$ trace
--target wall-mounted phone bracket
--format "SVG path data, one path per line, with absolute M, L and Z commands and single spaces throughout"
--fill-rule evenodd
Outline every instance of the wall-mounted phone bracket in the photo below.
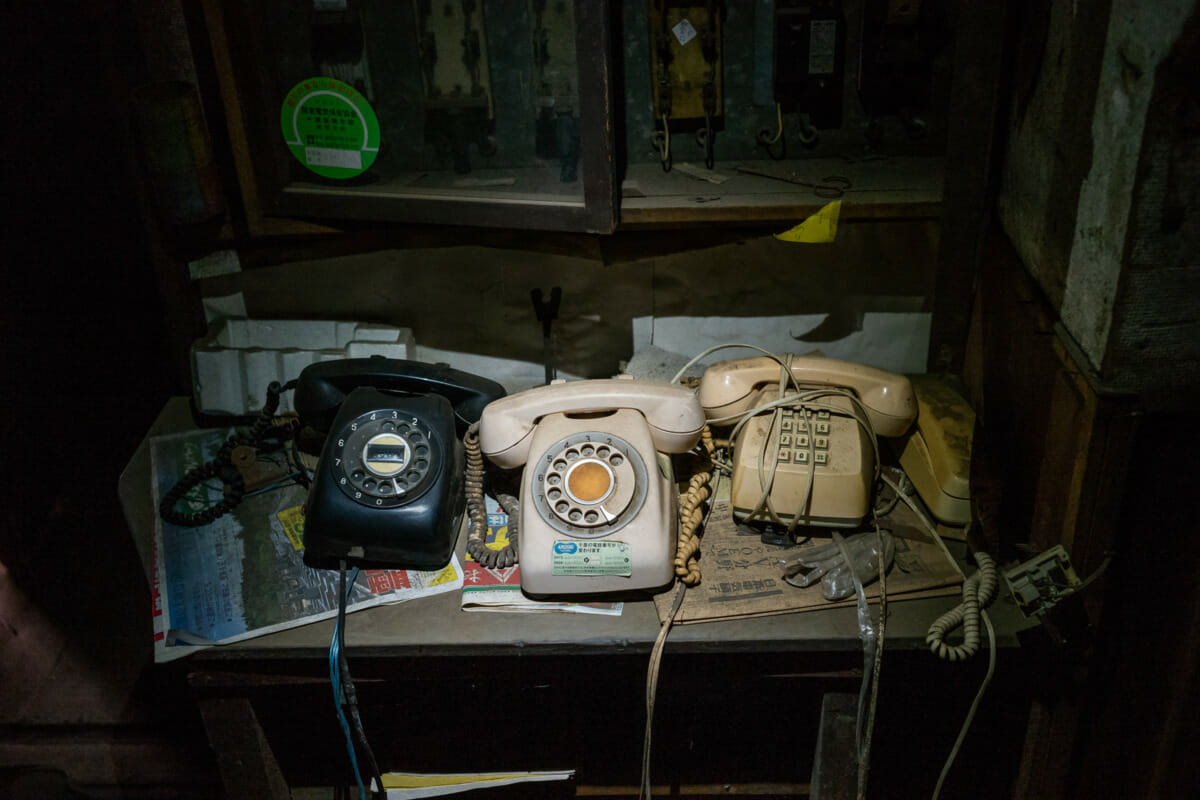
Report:
M 673 122 L 677 120 L 700 120 L 719 117 L 723 112 L 722 66 L 721 53 L 721 8 L 719 3 L 675 2 L 668 0 L 651 0 L 649 24 L 651 43 L 652 94 L 656 119 L 668 118 Z
M 805 114 L 817 128 L 839 128 L 842 121 L 843 92 L 842 88 L 846 24 L 840 0 L 775 0 L 774 76 L 774 97 L 785 109 Z
M 375 101 L 370 65 L 360 14 L 343 3 L 327 3 L 315 2 L 311 29 L 311 56 L 321 74 L 341 81 L 357 89 L 370 103 Z
M 474 143 L 480 155 L 489 156 L 495 154 L 494 113 L 483 4 L 480 0 L 465 0 L 438 2 L 415 0 L 417 39 L 425 91 L 425 140 L 433 144 L 440 157 L 451 157 L 455 172 L 466 173 L 471 169 L 469 145 Z
M 533 89 L 535 109 L 535 153 L 541 159 L 558 159 L 560 166 L 560 183 L 574 182 L 578 176 L 579 141 L 578 120 L 579 108 L 577 63 L 576 58 L 574 4 L 570 2 L 549 2 L 545 0 L 531 0 L 531 34 L 533 46 Z

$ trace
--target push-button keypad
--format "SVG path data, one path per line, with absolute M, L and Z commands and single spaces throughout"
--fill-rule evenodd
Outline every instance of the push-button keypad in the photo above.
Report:
M 783 409 L 780 416 L 779 462 L 801 465 L 808 465 L 810 460 L 818 466 L 829 466 L 829 454 L 830 412 L 826 410 L 819 410 L 810 416 L 814 418 L 812 425 L 812 438 L 810 447 L 810 425 L 801 412 L 793 409 Z

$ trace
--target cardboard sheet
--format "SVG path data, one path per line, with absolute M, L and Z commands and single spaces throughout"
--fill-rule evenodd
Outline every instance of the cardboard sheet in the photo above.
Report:
M 702 583 L 689 589 L 674 624 L 683 624 L 801 612 L 855 604 L 854 596 L 837 602 L 825 601 L 819 584 L 801 589 L 788 584 L 782 576 L 782 562 L 795 558 L 803 548 L 814 548 L 830 541 L 828 536 L 815 537 L 802 544 L 785 547 L 762 543 L 758 530 L 735 524 L 728 501 L 718 501 L 709 517 L 702 537 L 701 556 Z M 888 601 L 960 593 L 963 574 L 948 552 L 919 527 L 919 522 L 902 503 L 881 520 L 881 527 L 896 536 L 895 561 L 886 576 Z M 660 621 L 669 614 L 673 593 L 667 592 L 654 597 Z M 879 585 L 878 580 L 865 586 L 869 602 L 878 603 Z

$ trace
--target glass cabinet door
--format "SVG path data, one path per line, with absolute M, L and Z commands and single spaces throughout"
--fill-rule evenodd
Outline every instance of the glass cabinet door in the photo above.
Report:
M 222 92 L 235 91 L 244 124 L 230 136 L 243 137 L 264 215 L 338 219 L 378 219 L 555 230 L 610 232 L 615 226 L 613 135 L 607 4 L 573 0 L 231 0 L 221 3 L 220 32 L 210 30 L 215 52 L 224 42 L 231 74 Z

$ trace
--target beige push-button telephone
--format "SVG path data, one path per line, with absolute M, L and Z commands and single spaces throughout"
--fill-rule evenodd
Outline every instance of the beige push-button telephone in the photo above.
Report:
M 731 497 L 735 518 L 795 525 L 850 527 L 859 525 L 869 510 L 878 462 L 876 436 L 902 436 L 918 413 L 912 387 L 906 377 L 870 367 L 817 356 L 784 356 L 787 371 L 772 357 L 757 357 L 721 362 L 707 369 L 698 396 L 711 425 L 733 425 L 733 471 Z
M 651 590 L 668 584 L 673 578 L 673 559 L 678 526 L 676 495 L 668 453 L 688 452 L 697 442 L 706 420 L 694 391 L 681 386 L 620 378 L 557 383 L 518 393 L 489 404 L 480 418 L 479 439 L 482 452 L 499 467 L 511 468 L 526 464 L 520 488 L 521 519 L 518 552 L 523 590 L 532 595 L 576 595 Z

